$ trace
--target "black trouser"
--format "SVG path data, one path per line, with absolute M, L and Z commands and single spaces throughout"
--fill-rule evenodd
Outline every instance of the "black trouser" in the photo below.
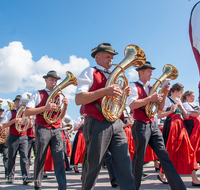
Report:
M 13 180 L 14 177 L 15 165 L 16 156 L 19 149 L 20 159 L 20 161 L 21 171 L 23 179 L 30 177 L 28 173 L 28 160 L 27 156 L 28 148 L 28 139 L 27 135 L 19 136 L 17 136 L 10 134 L 8 138 L 8 178 L 9 180 Z
M 66 166 L 66 168 L 69 168 L 70 166 L 67 153 L 66 141 L 64 138 L 63 142 L 63 146 L 64 158 Z
M 0 144 L 0 153 L 4 154 L 3 155 L 3 160 L 5 171 L 5 177 L 7 177 L 7 173 L 8 161 L 8 148 L 5 142 L 4 144 Z
M 44 167 L 48 146 L 49 144 L 50 146 L 51 152 L 53 159 L 55 175 L 58 183 L 58 189 L 61 190 L 65 190 L 66 188 L 66 184 L 65 169 L 64 164 L 63 145 L 63 141 L 61 132 L 60 128 L 55 129 L 55 128 L 48 129 L 40 126 L 36 124 L 35 136 L 36 134 L 36 152 L 34 169 L 35 189 L 41 189 L 41 183 L 43 176 Z
M 31 151 L 33 147 L 34 155 L 36 155 L 36 142 L 35 137 L 28 137 L 28 157 L 29 165 L 30 167 L 31 159 Z
M 108 150 L 105 157 L 105 163 L 107 167 L 110 179 L 111 184 L 111 186 L 113 182 L 117 182 L 115 175 L 113 166 L 112 161 L 112 159 L 111 154 Z
M 85 140 L 86 152 L 83 161 L 82 184 L 82 190 L 89 190 L 94 188 L 102 163 L 108 150 L 111 152 L 112 158 L 112 162 L 115 174 L 121 190 L 135 190 L 135 184 L 132 172 L 130 155 L 129 154 L 126 135 L 123 129 L 123 122 L 119 119 L 112 123 L 105 120 L 101 122 L 89 116 L 88 116 L 85 124 L 83 129 L 83 133 Z
M 167 151 L 166 151 L 161 131 L 159 130 L 157 125 L 155 122 L 146 124 L 146 123 L 136 120 L 135 121 L 132 127 L 132 133 L 135 145 L 135 150 L 133 159 L 132 163 L 133 169 L 133 174 L 135 179 L 136 189 L 140 189 L 139 188 L 141 184 L 142 170 L 143 170 L 144 158 L 147 145 L 149 144 L 150 146 L 156 154 L 162 166 L 164 172 L 167 178 L 169 183 L 172 190 L 182 190 L 186 189 L 186 188 L 183 182 L 170 159 Z

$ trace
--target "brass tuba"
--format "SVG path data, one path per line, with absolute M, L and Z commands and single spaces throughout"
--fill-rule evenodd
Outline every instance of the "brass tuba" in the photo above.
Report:
M 122 90 L 123 94 L 122 96 L 118 98 L 111 96 L 104 96 L 102 99 L 101 106 L 102 112 L 107 121 L 112 122 L 118 119 L 121 115 L 124 110 L 126 105 L 127 95 L 125 94 L 125 90 L 128 85 L 128 80 L 125 75 L 125 70 L 131 66 L 137 67 L 141 67 L 145 64 L 146 60 L 146 58 L 145 54 L 141 48 L 135 45 L 127 45 L 124 51 L 125 58 L 117 65 L 116 66 L 109 77 L 105 87 L 107 87 L 114 84 L 117 84 L 120 89 Z M 119 74 L 123 73 L 122 74 L 122 75 Z
M 50 102 L 55 103 L 57 106 L 55 110 L 45 111 L 43 115 L 45 120 L 48 124 L 52 124 L 57 122 L 60 118 L 66 106 L 65 103 L 62 108 L 60 104 L 60 98 L 57 99 L 57 101 L 54 100 L 58 94 L 63 96 L 64 97 L 65 97 L 61 90 L 68 86 L 72 84 L 76 86 L 77 86 L 78 83 L 76 77 L 69 71 L 66 72 L 66 77 L 60 84 L 55 87 L 51 93 L 48 98 L 45 106 Z
M 21 98 L 20 101 L 20 107 L 17 112 L 16 117 L 17 118 L 22 118 L 22 120 L 18 125 L 16 122 L 15 126 L 16 130 L 21 133 L 27 130 L 29 126 L 30 122 L 30 119 L 26 116 L 24 114 L 24 110 L 25 112 L 26 105 L 28 102 L 30 98 L 30 95 L 27 94 L 28 99 Z
M 7 140 L 9 136 L 9 129 L 11 128 L 7 127 L 6 129 L 1 129 L 0 127 L 0 144 L 2 144 L 6 143 Z M 8 101 L 7 100 L 8 106 L 7 111 L 12 110 L 16 107 L 15 106 L 12 102 Z M 0 125 L 2 125 L 1 122 Z
M 157 79 L 157 80 L 152 87 L 152 88 L 149 95 L 151 95 L 155 92 L 157 91 L 157 90 L 161 85 L 164 81 L 164 80 L 168 78 L 168 79 L 175 80 L 178 76 L 178 71 L 175 66 L 174 66 L 170 64 L 166 64 L 163 68 L 163 73 L 159 79 Z M 158 111 L 160 103 L 158 102 L 151 102 L 146 105 L 145 110 L 147 117 L 154 117 L 154 116 Z M 160 92 L 159 92 L 161 95 L 162 97 L 162 88 Z

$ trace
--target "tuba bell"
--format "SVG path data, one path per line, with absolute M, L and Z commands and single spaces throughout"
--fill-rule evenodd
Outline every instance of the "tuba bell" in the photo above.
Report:
M 146 60 L 146 57 L 144 52 L 140 47 L 131 44 L 131 45 L 126 46 L 125 50 L 124 51 L 125 58 L 117 65 L 110 75 L 107 82 L 105 87 L 107 87 L 116 83 L 123 93 L 121 97 L 117 98 L 112 96 L 104 96 L 102 99 L 101 105 L 102 113 L 106 119 L 107 121 L 112 122 L 118 119 L 121 115 L 126 105 L 127 95 L 125 94 L 125 90 L 128 85 L 128 80 L 125 75 L 125 70 L 131 66 L 137 67 L 141 67 L 145 64 Z
M 30 94 L 29 97 L 27 94 L 28 99 L 22 98 L 20 100 L 20 107 L 17 112 L 16 117 L 17 118 L 22 118 L 22 121 L 18 124 L 17 122 L 15 125 L 16 130 L 21 133 L 27 130 L 29 126 L 30 122 L 30 119 L 26 116 L 24 114 L 24 110 L 25 112 L 26 105 L 28 102 L 30 98 Z
M 65 97 L 61 90 L 68 86 L 72 84 L 76 86 L 77 86 L 78 83 L 76 77 L 69 71 L 66 72 L 66 77 L 60 84 L 55 87 L 51 93 L 48 98 L 45 106 L 50 102 L 55 103 L 57 105 L 55 110 L 45 111 L 43 115 L 45 120 L 48 124 L 52 124 L 57 122 L 60 118 L 66 106 L 65 103 L 62 108 L 60 104 L 60 97 L 55 100 L 56 96 L 59 95 L 63 95 L 61 96 Z
M 157 90 L 161 85 L 164 81 L 164 80 L 168 78 L 168 79 L 175 80 L 178 76 L 178 71 L 175 66 L 174 66 L 170 64 L 166 64 L 163 68 L 163 73 L 159 79 L 157 79 L 157 80 L 152 87 L 151 91 L 150 89 L 150 94 L 148 95 L 152 95 L 154 92 L 158 91 Z M 149 117 L 154 117 L 154 116 L 158 111 L 160 103 L 158 102 L 151 102 L 147 104 L 145 108 L 145 112 L 147 116 L 147 117 L 151 118 Z M 160 89 L 159 94 L 161 94 L 162 97 L 162 89 Z

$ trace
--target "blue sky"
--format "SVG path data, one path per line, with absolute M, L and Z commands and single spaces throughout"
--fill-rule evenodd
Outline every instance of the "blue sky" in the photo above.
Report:
M 143 49 L 147 58 L 156 69 L 153 73 L 153 76 L 159 78 L 162 73 L 162 69 L 165 64 L 171 64 L 178 68 L 179 76 L 172 84 L 179 82 L 185 86 L 185 90 L 193 90 L 197 99 L 198 93 L 199 72 L 191 49 L 188 32 L 188 27 L 190 12 L 193 6 L 198 1 L 192 0 L 151 0 L 129 0 L 119 1 L 109 0 L 95 1 L 61 0 L 57 1 L 49 0 L 37 1 L 39 0 L 19 1 L 4 0 L 0 2 L 0 96 L 4 101 L 3 107 L 6 108 L 6 100 L 13 100 L 16 95 L 30 93 L 45 86 L 42 76 L 50 70 L 57 70 L 63 80 L 65 76 L 65 71 L 70 70 L 77 77 L 84 68 L 90 65 L 95 67 L 95 62 L 91 55 L 91 50 L 99 44 L 103 42 L 109 42 L 119 54 L 114 57 L 114 63 L 119 63 L 124 57 L 123 51 L 126 46 L 130 44 L 135 44 Z M 75 105 L 74 100 L 75 87 L 69 87 L 63 91 L 70 100 L 70 104 L 67 113 L 74 121 L 79 115 L 79 107 Z M 129 81 L 133 81 L 137 80 L 137 73 L 132 69 L 126 71 Z M 152 80 L 151 85 L 156 81 Z

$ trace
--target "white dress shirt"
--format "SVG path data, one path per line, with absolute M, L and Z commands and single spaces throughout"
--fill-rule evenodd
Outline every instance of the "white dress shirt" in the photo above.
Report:
M 35 108 L 38 104 L 39 106 L 39 104 L 41 101 L 41 99 L 39 91 L 37 91 L 33 92 L 33 93 L 28 103 L 27 103 L 26 107 L 31 108 Z M 49 94 L 52 92 L 48 89 L 46 88 L 44 90 Z
M 89 92 L 89 89 L 92 87 L 94 79 L 93 81 L 93 74 L 95 70 L 96 69 L 92 67 L 88 67 L 82 71 L 77 80 L 78 80 L 78 84 L 77 86 L 76 93 L 74 94 L 79 94 L 83 92 Z M 105 69 L 104 67 L 97 65 L 96 64 L 96 68 L 99 70 L 104 71 Z M 103 73 L 107 79 L 108 79 L 108 78 L 110 74 L 108 73 Z M 109 69 L 108 72 L 110 72 Z
M 192 108 L 192 106 L 195 107 L 198 105 L 193 102 L 191 103 L 186 101 L 186 102 L 183 103 L 184 110 L 185 109 L 188 113 L 189 115 L 192 111 L 196 111 Z
M 2 122 L 3 125 L 5 122 L 9 122 L 11 120 L 12 114 L 10 110 L 6 112 Z M 15 107 L 14 110 L 17 110 Z
M 191 21 L 192 33 L 193 45 L 198 51 L 200 54 L 200 3 L 198 3 L 194 9 L 192 14 Z

